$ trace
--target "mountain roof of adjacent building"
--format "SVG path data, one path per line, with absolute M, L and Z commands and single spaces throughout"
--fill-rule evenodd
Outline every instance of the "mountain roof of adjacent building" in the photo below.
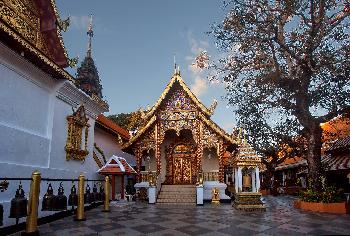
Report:
M 118 124 L 104 116 L 105 115 L 101 114 L 97 117 L 96 124 L 107 130 L 109 132 L 116 136 L 119 135 L 125 140 L 129 140 L 130 138 L 129 132 L 123 128 L 118 125 Z

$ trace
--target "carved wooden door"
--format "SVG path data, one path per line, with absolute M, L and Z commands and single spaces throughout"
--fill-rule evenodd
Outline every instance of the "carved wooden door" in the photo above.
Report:
M 192 170 L 191 166 L 192 166 L 191 160 L 191 156 L 189 155 L 182 155 L 180 156 L 176 155 L 175 157 L 174 155 L 173 163 L 174 171 L 173 169 L 174 177 L 174 184 L 191 184 L 192 180 Z

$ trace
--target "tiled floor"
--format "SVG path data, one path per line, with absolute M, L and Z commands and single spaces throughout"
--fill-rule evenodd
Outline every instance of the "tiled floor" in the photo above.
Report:
M 341 215 L 321 214 L 311 213 L 294 209 L 292 205 L 292 199 L 289 197 L 266 197 L 267 212 L 241 212 L 234 210 L 230 204 L 212 205 L 208 203 L 201 207 L 191 206 L 179 206 L 149 205 L 145 203 L 139 203 L 112 207 L 112 212 L 108 213 L 102 213 L 101 208 L 97 208 L 90 211 L 86 212 L 87 221 L 83 222 L 75 222 L 69 217 L 39 227 L 41 235 L 60 236 L 91 235 L 162 235 L 166 236 L 175 235 L 278 235 L 321 235 L 350 234 L 350 215 Z

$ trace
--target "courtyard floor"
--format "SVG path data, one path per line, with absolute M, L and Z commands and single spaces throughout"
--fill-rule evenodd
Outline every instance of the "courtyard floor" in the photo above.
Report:
M 59 236 L 92 235 L 175 235 L 274 235 L 333 235 L 337 234 L 350 235 L 350 215 L 340 215 L 312 213 L 295 209 L 292 205 L 293 198 L 289 197 L 266 197 L 267 212 L 241 212 L 234 210 L 230 204 L 212 205 L 208 203 L 203 206 L 181 206 L 149 205 L 146 203 L 139 203 L 117 206 L 112 206 L 110 214 L 101 212 L 102 206 L 86 212 L 87 221 L 83 222 L 74 222 L 71 216 L 39 227 L 41 235 Z

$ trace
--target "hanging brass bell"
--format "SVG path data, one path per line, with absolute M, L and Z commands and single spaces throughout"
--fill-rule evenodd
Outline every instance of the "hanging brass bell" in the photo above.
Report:
M 71 206 L 77 206 L 78 201 L 78 197 L 76 192 L 76 188 L 74 184 L 73 185 L 71 189 L 71 192 L 68 199 L 68 205 Z
M 25 197 L 25 193 L 22 187 L 21 183 L 20 182 L 19 187 L 16 191 L 15 199 L 14 197 L 11 201 L 10 214 L 9 218 L 16 218 L 16 224 L 18 224 L 18 219 L 22 217 L 26 217 L 27 215 L 27 200 Z
M 44 196 L 43 198 L 42 205 L 42 211 L 52 211 L 53 209 L 53 201 L 54 197 L 53 190 L 51 183 L 48 186 L 47 191 Z
M 105 199 L 105 193 L 103 185 L 100 186 L 99 199 L 100 201 L 104 201 Z
M 90 186 L 87 184 L 86 188 L 85 192 L 86 190 L 84 197 L 84 203 L 87 204 L 91 204 L 94 200 L 93 194 L 90 192 L 91 190 Z
M 99 201 L 100 198 L 96 184 L 94 184 L 93 189 L 93 194 L 92 192 L 93 196 L 93 201 L 95 202 Z
M 58 194 L 54 197 L 53 202 L 53 210 L 56 211 L 60 211 L 67 210 L 67 198 L 64 194 L 64 189 L 61 182 L 58 190 Z
M 251 188 L 252 184 L 251 176 L 247 174 L 243 176 L 243 188 Z
M 0 226 L 4 225 L 3 224 L 3 215 L 4 209 L 3 211 L 3 206 L 4 205 L 0 204 Z

